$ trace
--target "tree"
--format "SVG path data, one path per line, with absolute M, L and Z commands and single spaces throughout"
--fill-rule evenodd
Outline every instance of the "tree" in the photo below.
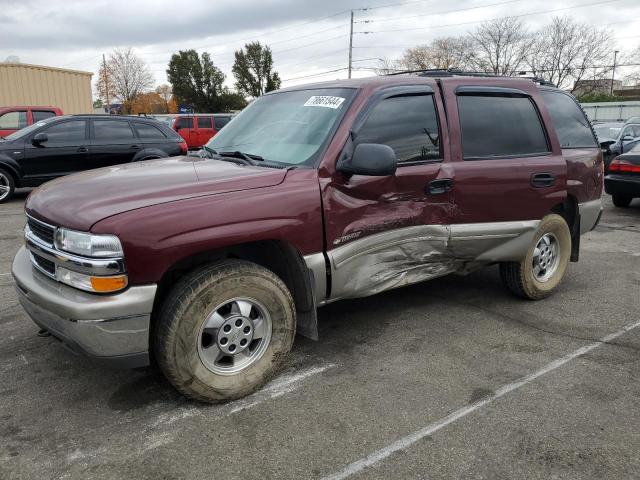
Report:
M 99 98 L 93 101 L 93 108 L 95 109 L 104 108 L 104 105 L 101 99 Z
M 472 61 L 475 56 L 473 49 L 473 45 L 469 38 L 463 37 L 444 37 L 434 39 L 431 43 L 410 48 L 405 51 L 398 63 L 407 70 L 446 69 L 450 68 L 467 69 L 472 65 Z
M 528 63 L 533 74 L 553 83 L 560 88 L 575 90 L 577 85 L 583 94 L 590 93 L 584 89 L 588 85 L 601 89 L 603 84 L 610 78 L 612 58 L 612 46 L 615 42 L 609 31 L 585 24 L 578 23 L 567 17 L 555 17 L 551 23 L 537 32 L 534 37 L 533 48 L 528 58 Z
M 149 92 L 147 93 L 142 93 L 133 99 L 130 104 L 129 113 L 136 114 L 144 113 L 145 114 L 159 114 L 170 113 L 168 107 L 168 102 L 165 102 L 161 95 L 156 92 Z
M 277 72 L 272 71 L 273 67 L 273 61 L 271 49 L 267 46 L 263 46 L 258 42 L 253 42 L 245 44 L 245 48 L 235 52 L 235 60 L 232 71 L 236 79 L 236 87 L 239 92 L 247 96 L 257 97 L 267 92 L 280 88 L 281 81 Z
M 473 45 L 474 55 L 471 62 L 474 67 L 482 71 L 499 75 L 514 75 L 525 66 L 531 47 L 531 36 L 523 22 L 516 18 L 508 17 L 488 21 L 483 23 L 474 31 L 469 34 L 469 38 Z
M 100 68 L 96 85 L 100 98 L 106 100 L 108 91 L 110 104 L 114 100 L 118 100 L 124 104 L 124 110 L 128 111 L 131 104 L 136 97 L 153 86 L 154 80 L 143 61 L 134 54 L 131 48 L 124 50 L 115 50 L 110 54 L 105 67 L 104 63 Z
M 204 112 L 220 112 L 229 111 L 223 96 L 227 91 L 223 86 L 225 75 L 213 62 L 209 53 L 205 52 L 200 56 L 195 50 L 186 50 L 172 55 L 167 71 L 168 79 L 172 86 L 174 95 L 179 103 L 191 105 L 195 111 Z
M 172 91 L 171 86 L 166 84 L 162 84 L 157 87 L 155 91 L 162 99 L 165 104 L 166 113 L 169 113 L 169 105 L 173 98 L 173 94 Z

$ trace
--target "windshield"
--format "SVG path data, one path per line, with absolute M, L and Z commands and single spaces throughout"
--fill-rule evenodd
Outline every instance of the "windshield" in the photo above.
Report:
M 44 126 L 51 121 L 61 117 L 50 117 L 50 118 L 37 122 L 29 126 L 15 132 L 10 135 L 6 136 L 5 139 L 11 141 L 19 139 L 24 137 L 28 135 L 35 130 L 39 129 L 39 128 Z
M 593 127 L 599 139 L 616 139 L 621 129 L 621 126 L 603 125 L 597 125 Z
M 266 95 L 258 98 L 237 116 L 207 143 L 207 147 L 219 153 L 237 151 L 252 155 L 263 157 L 266 161 L 289 165 L 312 164 L 320 150 L 336 127 L 355 92 L 355 89 L 337 88 L 290 91 Z

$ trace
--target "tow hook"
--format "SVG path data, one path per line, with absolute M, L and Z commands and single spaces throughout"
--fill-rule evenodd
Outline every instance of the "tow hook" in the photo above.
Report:
M 44 329 L 40 329 L 37 333 L 38 336 L 41 337 L 47 337 L 51 336 L 50 332 L 48 330 Z

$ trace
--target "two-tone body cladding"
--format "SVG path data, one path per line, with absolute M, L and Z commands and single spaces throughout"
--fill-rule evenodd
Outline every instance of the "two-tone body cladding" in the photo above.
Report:
M 83 173 L 48 183 L 28 197 L 25 208 L 30 219 L 25 231 L 27 246 L 15 257 L 13 271 L 21 303 L 37 324 L 80 352 L 137 366 L 154 357 L 170 382 L 190 399 L 221 401 L 241 397 L 257 389 L 281 366 L 296 333 L 318 340 L 316 307 L 338 300 L 362 297 L 452 273 L 464 274 L 487 265 L 498 264 L 504 285 L 519 297 L 535 300 L 548 296 L 559 286 L 570 261 L 578 261 L 580 234 L 595 228 L 601 212 L 602 154 L 589 123 L 572 96 L 526 79 L 462 76 L 454 72 L 427 72 L 422 75 L 402 75 L 322 83 L 272 92 L 255 100 L 193 156 L 123 165 Z

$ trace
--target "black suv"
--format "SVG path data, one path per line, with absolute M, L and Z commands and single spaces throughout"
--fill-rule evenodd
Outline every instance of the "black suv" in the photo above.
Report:
M 57 177 L 85 170 L 143 160 L 162 158 L 187 154 L 187 144 L 177 133 L 167 126 L 155 120 L 136 117 L 93 115 L 75 115 L 48 118 L 0 139 L 0 203 L 8 200 L 16 187 L 34 187 Z

